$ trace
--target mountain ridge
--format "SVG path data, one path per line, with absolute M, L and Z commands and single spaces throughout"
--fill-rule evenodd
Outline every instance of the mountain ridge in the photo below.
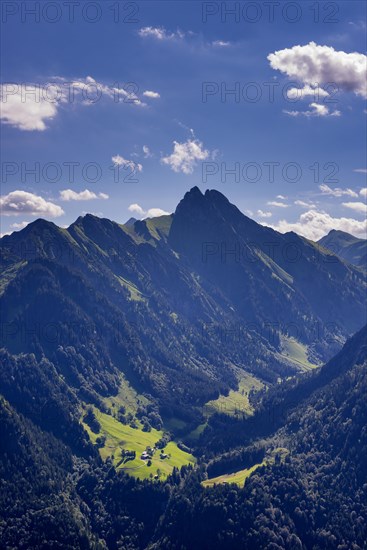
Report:
M 328 234 L 321 238 L 317 243 L 330 250 L 335 254 L 346 261 L 367 271 L 367 239 L 360 239 L 348 233 L 338 230 L 331 230 Z

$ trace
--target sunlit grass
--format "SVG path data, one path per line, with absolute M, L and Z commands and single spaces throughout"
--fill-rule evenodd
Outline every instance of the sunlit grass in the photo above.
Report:
M 184 465 L 195 464 L 195 458 L 190 454 L 185 452 L 178 448 L 176 443 L 172 441 L 165 446 L 164 453 L 168 456 L 164 459 L 160 457 L 161 452 L 158 448 L 154 453 L 151 459 L 151 465 L 148 467 L 148 460 L 141 459 L 141 455 L 149 447 L 153 448 L 158 441 L 163 435 L 163 431 L 159 431 L 153 428 L 150 432 L 144 432 L 140 427 L 135 429 L 128 425 L 124 425 L 110 415 L 101 412 L 94 408 L 97 419 L 101 426 L 100 434 L 93 433 L 87 425 L 83 424 L 89 435 L 93 443 L 96 443 L 97 438 L 103 435 L 106 437 L 105 445 L 99 449 L 101 457 L 105 460 L 111 456 L 114 464 L 118 469 L 122 469 L 134 477 L 141 479 L 149 478 L 158 475 L 160 479 L 164 479 L 172 472 L 174 467 L 180 468 Z M 133 460 L 125 461 L 121 450 L 135 451 L 137 457 Z

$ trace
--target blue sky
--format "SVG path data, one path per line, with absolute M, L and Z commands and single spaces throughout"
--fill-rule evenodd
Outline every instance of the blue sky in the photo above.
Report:
M 132 215 L 140 217 L 173 211 L 185 192 L 193 186 L 218 189 L 250 217 L 283 231 L 295 230 L 315 240 L 335 227 L 362 237 L 366 232 L 366 4 L 362 2 L 320 2 L 317 14 L 313 2 L 275 2 L 273 17 L 266 2 L 79 2 L 72 17 L 68 3 L 45 3 L 52 6 L 35 16 L 28 12 L 36 2 L 2 2 L 2 234 L 16 230 L 40 216 L 65 227 L 87 211 L 122 223 Z

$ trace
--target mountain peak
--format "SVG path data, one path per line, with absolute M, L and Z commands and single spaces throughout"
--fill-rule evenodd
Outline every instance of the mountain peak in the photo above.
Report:
M 131 217 L 125 222 L 124 226 L 125 225 L 126 227 L 130 227 L 132 226 L 138 221 L 137 218 Z
M 221 193 L 213 189 L 212 190 L 208 189 L 203 194 L 197 186 L 193 186 L 189 191 L 185 193 L 184 198 L 180 202 L 176 210 L 179 213 L 186 209 L 190 210 L 194 207 L 195 208 L 199 208 L 200 210 L 217 206 L 230 204 L 227 198 Z
M 195 195 L 203 196 L 202 192 L 201 191 L 198 186 L 195 186 L 191 188 L 190 191 L 185 194 L 185 196 L 188 195 L 196 196 Z
M 205 197 L 214 201 L 224 201 L 227 203 L 230 201 L 220 192 L 214 189 L 210 190 L 208 188 L 205 192 Z

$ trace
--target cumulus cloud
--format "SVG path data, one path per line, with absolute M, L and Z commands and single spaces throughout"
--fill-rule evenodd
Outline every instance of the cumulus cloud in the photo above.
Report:
M 202 142 L 196 139 L 189 139 L 185 142 L 181 143 L 173 141 L 174 149 L 172 154 L 162 158 L 161 162 L 169 166 L 175 172 L 181 172 L 187 175 L 192 174 L 195 167 L 198 161 L 207 159 L 209 155 L 209 151 L 205 149 Z
M 143 92 L 143 96 L 153 99 L 157 99 L 160 98 L 160 94 L 158 92 L 150 91 L 152 90 L 147 90 Z
M 284 208 L 286 208 L 290 205 L 281 202 L 275 201 L 269 201 L 268 200 L 267 205 L 275 207 Z
M 59 217 L 65 213 L 61 207 L 35 194 L 20 190 L 10 192 L 9 194 L 0 197 L 0 209 L 3 215 L 8 216 L 26 215 L 55 217 Z
M 302 99 L 308 96 L 312 96 L 316 102 L 320 97 L 325 97 L 330 96 L 328 92 L 322 88 L 318 86 L 311 86 L 307 84 L 300 88 L 292 87 L 287 92 L 287 96 L 289 99 L 296 100 Z
M 272 215 L 272 213 L 267 211 L 264 211 L 260 209 L 258 210 L 257 211 L 257 215 L 261 218 L 270 218 Z
M 120 155 L 117 155 L 112 157 L 112 162 L 113 162 L 115 166 L 120 166 L 124 168 L 126 167 L 135 172 L 142 172 L 143 168 L 142 164 L 138 163 L 136 163 L 132 160 L 126 159 Z
M 367 206 L 365 203 L 359 202 L 343 202 L 342 205 L 347 208 L 351 209 L 359 213 L 361 213 L 367 215 Z
M 337 51 L 333 47 L 317 45 L 314 41 L 308 44 L 303 46 L 299 45 L 277 51 L 268 55 L 268 59 L 272 68 L 278 70 L 292 78 L 295 78 L 304 84 L 313 85 L 324 85 L 328 83 L 335 83 L 340 90 L 351 92 L 367 98 L 366 55 L 357 52 L 349 53 L 342 51 Z
M 359 192 L 360 195 L 367 198 L 367 188 L 362 188 Z
M 140 37 L 145 38 L 152 38 L 160 41 L 180 39 L 184 38 L 185 33 L 179 30 L 175 32 L 168 31 L 163 27 L 157 27 L 147 26 L 139 29 L 138 33 Z
M 322 194 L 331 196 L 335 197 L 348 196 L 355 198 L 359 195 L 354 191 L 349 188 L 341 189 L 343 188 L 335 188 L 333 189 L 329 187 L 329 186 L 325 184 L 321 184 L 319 187 L 320 191 L 321 189 Z
M 60 199 L 64 201 L 85 201 L 97 199 L 108 199 L 109 195 L 102 193 L 97 194 L 87 189 L 83 190 L 85 191 L 77 192 L 71 189 L 68 189 L 60 191 Z
M 341 114 L 339 110 L 330 111 L 330 110 L 327 106 L 314 102 L 309 105 L 310 109 L 306 111 L 292 110 L 283 110 L 284 113 L 294 117 L 300 116 L 313 117 L 324 117 L 328 116 L 339 117 Z
M 285 200 L 289 197 L 282 195 L 277 195 L 276 198 L 281 200 Z
M 329 233 L 333 229 L 340 230 L 354 235 L 361 238 L 366 238 L 367 232 L 367 220 L 359 221 L 352 218 L 347 218 L 343 217 L 339 218 L 332 217 L 328 213 L 311 209 L 300 216 L 297 222 L 293 223 L 283 219 L 276 224 L 271 225 L 265 224 L 282 233 L 293 231 L 311 240 L 318 240 L 323 236 Z
M 159 208 L 151 208 L 147 210 L 144 210 L 139 204 L 135 203 L 132 203 L 128 208 L 129 211 L 135 215 L 140 217 L 141 218 L 148 218 L 157 217 L 170 214 L 170 213 Z
M 0 101 L 1 105 L 0 114 L 0 119 L 6 124 L 24 131 L 43 131 L 47 128 L 46 123 L 51 120 L 56 116 L 58 108 L 57 103 L 49 101 L 46 97 L 39 95 L 30 93 L 29 89 L 27 90 L 26 85 L 16 85 L 2 84 L 0 87 Z

